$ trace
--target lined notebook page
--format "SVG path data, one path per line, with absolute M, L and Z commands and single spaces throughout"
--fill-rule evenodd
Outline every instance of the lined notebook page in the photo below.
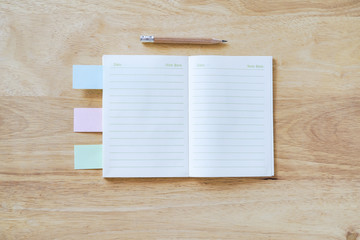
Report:
M 181 177 L 188 176 L 188 57 L 172 56 L 143 56 L 105 55 L 103 61 L 103 177 Z
M 203 177 L 273 176 L 273 128 L 272 105 L 272 57 L 249 57 L 227 56 L 191 56 L 189 60 L 189 139 L 190 155 L 189 160 L 190 176 Z

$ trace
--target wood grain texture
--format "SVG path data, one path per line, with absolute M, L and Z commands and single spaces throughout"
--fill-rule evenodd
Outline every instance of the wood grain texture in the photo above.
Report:
M 129 1 L 69 1 L 61 0 L 54 3 L 47 1 L 0 1 L 0 239 L 261 239 L 359 239 L 360 226 L 360 1 L 331 0 L 287 1 L 210 1 Z M 73 170 L 73 144 L 101 144 L 101 133 L 73 133 L 73 107 L 102 107 L 101 90 L 72 90 L 72 64 L 101 64 L 102 54 L 237 55 L 272 55 L 274 59 L 275 178 L 265 179 L 253 178 L 103 179 L 99 170 Z M 192 46 L 157 44 L 147 45 L 139 43 L 138 36 L 149 34 L 162 36 L 170 34 L 175 37 L 211 37 L 230 40 L 228 44 L 213 46 Z

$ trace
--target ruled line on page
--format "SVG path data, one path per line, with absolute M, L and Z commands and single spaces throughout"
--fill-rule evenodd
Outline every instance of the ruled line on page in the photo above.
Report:
M 207 105 L 215 104 L 230 105 L 254 105 L 261 106 L 265 104 L 263 103 L 243 103 L 235 102 L 237 103 L 221 102 L 213 102 L 197 103 L 196 102 L 192 104 L 209 104 Z
M 129 81 L 119 80 L 112 80 L 108 82 L 113 83 L 184 83 L 181 81 L 139 81 L 133 80 Z
M 163 130 L 155 130 L 143 131 L 139 131 L 129 130 L 131 131 L 125 130 L 113 130 L 110 132 L 183 132 L 185 131 L 177 130 L 172 131 L 166 130 L 167 131 Z
M 229 151 L 225 152 L 211 152 L 203 151 L 201 152 L 197 151 L 192 152 L 195 153 L 210 153 L 214 154 L 212 153 L 228 154 L 252 154 L 256 153 L 258 154 L 262 154 L 265 152 L 255 152 L 257 151 L 253 152 L 227 152 Z
M 179 76 L 184 77 L 184 75 L 182 74 L 152 74 L 148 73 L 142 74 L 134 74 L 136 73 L 129 74 L 125 74 L 113 73 L 109 75 L 112 76 Z
M 239 124 L 225 123 L 194 123 L 191 125 L 217 125 L 222 126 L 220 125 L 236 126 L 264 126 L 264 124 L 241 124 L 243 123 Z
M 125 151 L 118 152 L 114 151 L 110 151 L 110 153 L 115 153 L 130 154 L 144 154 L 144 153 L 148 154 L 152 153 L 161 154 L 178 153 L 182 153 L 182 154 L 185 152 L 165 152 L 161 151 L 155 152 L 137 152 L 139 151 L 135 152 L 123 152 Z
M 181 168 L 179 167 L 183 168 L 185 166 L 183 165 L 167 165 L 153 166 L 155 165 L 147 166 L 142 165 L 140 166 L 109 166 L 109 168 Z
M 257 145 L 251 144 L 228 144 L 224 145 L 218 144 L 195 144 L 192 146 L 201 146 L 201 147 L 205 146 L 209 146 L 224 147 L 242 147 L 246 146 L 249 147 L 262 147 L 265 145 L 261 144 Z
M 265 161 L 265 159 L 264 158 L 258 159 L 250 159 L 246 158 L 242 159 L 238 158 L 234 159 L 223 159 L 225 158 L 217 159 L 195 159 L 197 158 L 191 160 L 198 161 L 257 161 L 262 162 L 260 161 Z
M 110 109 L 110 111 L 137 111 L 135 112 L 142 111 L 140 112 L 145 111 L 152 111 L 156 112 L 154 111 L 159 112 L 159 111 L 161 112 L 166 111 L 164 112 L 173 111 L 179 112 L 180 111 L 185 111 L 182 109 Z
M 225 166 L 221 165 L 215 166 L 198 165 L 197 167 L 196 165 L 191 167 L 196 168 L 260 168 L 262 169 L 267 167 L 261 166 L 235 166 L 237 165 Z
M 111 123 L 108 125 L 117 125 L 132 126 L 132 125 L 137 126 L 175 126 L 184 125 L 183 123 L 175 124 L 140 124 L 128 123 L 130 124 L 122 123 Z
M 184 97 L 184 95 L 127 95 L 119 94 L 113 95 L 115 94 L 111 94 L 108 96 L 115 97 L 165 97 L 163 98 L 168 97 L 172 97 L 170 98 L 178 97 L 176 98 L 180 97 Z
M 157 147 L 161 146 L 162 147 L 167 146 L 165 147 L 170 146 L 182 146 L 182 147 L 186 145 L 182 144 L 178 144 L 176 145 L 170 144 L 152 144 L 154 145 L 146 144 L 141 144 L 131 145 L 127 144 L 129 145 L 117 144 L 111 144 L 108 146 L 113 147 L 137 147 L 141 146 L 152 147 Z
M 109 118 L 152 118 L 167 119 L 182 119 L 185 117 L 171 117 L 155 116 L 109 116 Z
M 202 69 L 207 70 L 265 70 L 262 68 L 229 68 L 221 67 L 223 68 L 218 67 L 220 68 L 212 67 L 213 68 L 207 67 L 200 67 L 196 68 L 197 67 L 193 68 L 190 69 L 194 69 L 197 70 L 199 69 L 204 70 Z
M 114 66 L 111 68 L 118 69 L 165 69 L 172 70 L 181 69 L 185 69 L 181 67 L 132 67 L 118 66 Z
M 220 90 L 231 91 L 229 90 L 234 91 L 245 91 L 249 92 L 247 91 L 263 92 L 265 90 L 261 89 L 243 89 L 227 88 L 222 89 L 218 88 L 198 88 L 194 90 Z
M 199 112 L 202 111 L 212 111 L 227 112 L 264 112 L 264 110 L 235 110 L 229 109 L 231 110 L 223 109 L 195 109 L 191 110 L 196 112 L 199 111 Z
M 203 139 L 216 140 L 229 140 L 227 139 L 232 140 L 261 140 L 264 138 L 243 138 L 235 137 L 237 138 L 231 137 L 200 137 L 202 138 L 196 137 L 197 138 L 192 137 L 192 139 L 200 139 L 205 140 Z
M 202 116 L 200 117 L 191 117 L 194 119 L 200 118 L 201 119 L 210 119 L 208 118 L 213 119 L 211 118 L 216 119 L 264 119 L 264 117 L 245 117 L 241 116 L 235 117 L 225 117 L 209 116 Z
M 113 101 L 109 103 L 112 104 L 162 104 L 160 105 L 167 104 L 169 105 L 173 104 L 175 105 L 179 104 L 183 104 L 185 103 L 174 102 L 176 103 L 169 102 L 171 103 L 161 102 L 116 102 Z
M 227 75 L 221 74 L 194 74 L 190 76 L 195 77 L 197 77 L 202 76 L 211 77 L 215 76 L 214 77 L 220 76 L 221 77 L 240 77 L 257 78 L 262 78 L 265 76 L 261 75 L 229 75 L 225 74 Z
M 111 158 L 108 160 L 113 161 L 183 161 L 183 159 L 137 159 L 139 158 L 135 159 L 131 159 L 115 158 Z
M 211 98 L 215 97 L 228 98 L 247 98 L 245 99 L 252 98 L 262 98 L 263 100 L 264 96 L 243 96 L 227 95 L 208 95 L 208 93 L 205 97 L 204 95 L 202 96 L 198 96 L 196 95 L 191 97 L 199 97 L 203 98 L 206 97 Z
M 183 91 L 185 89 L 175 88 L 122 88 L 112 87 L 108 89 L 113 90 L 179 90 Z
M 224 84 L 228 83 L 235 84 L 264 84 L 264 82 L 241 82 L 233 81 L 231 82 L 227 81 L 221 82 L 205 81 L 200 81 L 196 82 L 192 82 L 195 83 L 203 83 L 210 84 L 208 83 L 213 84 Z
M 230 133 L 234 132 L 243 133 L 262 133 L 265 131 L 232 131 L 216 130 L 209 130 L 211 131 L 205 130 L 206 131 L 198 130 L 194 130 L 191 132 L 225 132 Z
M 164 138 L 160 137 L 153 137 L 149 138 L 145 137 L 137 138 L 125 138 L 115 137 L 111 137 L 108 139 L 118 140 L 116 139 L 129 140 L 134 140 L 132 139 L 136 140 L 134 139 L 138 140 L 147 139 L 155 140 L 153 139 L 169 140 L 184 140 L 184 138 L 178 138 L 168 137 Z

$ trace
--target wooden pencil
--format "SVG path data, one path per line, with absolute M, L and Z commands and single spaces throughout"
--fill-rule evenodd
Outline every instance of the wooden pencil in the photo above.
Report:
M 225 43 L 228 41 L 226 40 L 222 40 L 211 38 L 185 38 L 165 37 L 145 36 L 141 36 L 139 40 L 143 43 L 157 43 L 176 44 L 214 44 Z

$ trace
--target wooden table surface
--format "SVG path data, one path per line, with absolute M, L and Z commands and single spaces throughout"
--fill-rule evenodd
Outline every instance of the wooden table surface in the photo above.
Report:
M 347 1 L 330 0 L 288 1 L 168 1 L 164 0 L 142 1 L 65 1 L 2 1 L 0 8 L 0 239 L 258 239 L 349 239 L 360 239 L 360 140 L 360 4 L 359 0 Z M 73 149 L 74 144 L 102 144 L 102 135 L 97 133 L 73 133 L 73 107 L 102 107 L 102 90 L 72 90 L 72 64 L 100 65 L 102 54 L 231 55 L 272 55 L 274 59 L 274 107 L 275 177 L 266 179 L 256 178 L 204 178 L 102 179 L 102 170 L 74 170 Z M 154 34 L 172 36 L 218 37 L 229 40 L 229 44 L 221 46 L 141 45 L 138 39 L 141 34 Z

